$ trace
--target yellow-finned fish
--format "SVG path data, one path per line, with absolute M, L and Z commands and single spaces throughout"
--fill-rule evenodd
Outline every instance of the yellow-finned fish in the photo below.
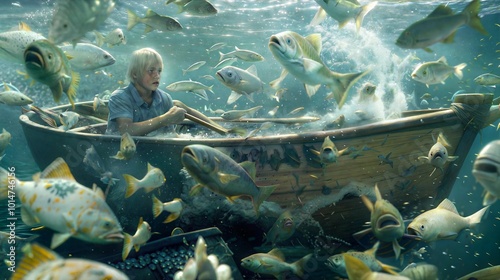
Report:
M 116 280 L 129 280 L 128 276 L 119 270 L 100 262 L 85 259 L 73 258 L 64 259 L 54 252 L 36 243 L 26 245 L 23 249 L 25 253 L 21 261 L 10 279 L 15 280 L 40 279 L 80 279 L 95 280 L 99 279 Z
M 497 266 L 488 267 L 471 273 L 461 277 L 456 280 L 470 280 L 474 279 L 483 280 L 497 280 L 500 274 L 500 265 L 495 265 Z
M 128 160 L 132 158 L 136 151 L 136 145 L 133 139 L 129 133 L 127 132 L 126 132 L 121 136 L 120 149 L 115 156 L 111 156 L 111 158 L 113 158 L 121 160 Z
M 285 274 L 292 273 L 300 277 L 304 276 L 304 270 L 305 266 L 312 256 L 312 254 L 307 255 L 297 261 L 293 263 L 289 263 L 285 262 L 285 258 L 282 252 L 276 247 L 267 253 L 259 253 L 251 255 L 242 259 L 241 264 L 242 267 L 255 273 L 262 274 L 272 275 L 278 279 L 283 279 Z
M 373 247 L 363 252 L 353 251 L 351 250 L 345 253 L 341 254 L 337 254 L 329 257 L 325 263 L 332 271 L 344 277 L 347 277 L 346 264 L 344 258 L 344 254 L 346 254 L 359 259 L 373 271 L 385 271 L 392 274 L 397 275 L 395 271 L 397 268 L 385 264 L 376 259 L 376 255 L 380 242 L 377 242 Z
M 500 76 L 490 73 L 484 73 L 474 78 L 474 82 L 477 84 L 485 86 L 489 86 L 496 87 L 496 85 L 500 84 Z
M 155 29 L 163 32 L 174 31 L 178 31 L 183 29 L 180 23 L 175 19 L 171 17 L 167 16 L 163 16 L 158 14 L 150 9 L 148 9 L 144 18 L 141 18 L 132 11 L 128 9 L 128 19 L 127 30 L 131 30 L 133 27 L 139 23 L 144 23 L 146 26 L 144 33 L 148 33 Z
M 427 211 L 414 218 L 412 222 L 409 224 L 407 229 L 409 234 L 417 235 L 425 242 L 430 242 L 438 240 L 453 240 L 458 236 L 459 232 L 466 228 L 470 228 L 473 227 L 480 222 L 484 213 L 488 210 L 489 206 L 484 207 L 475 213 L 467 217 L 460 216 L 454 204 L 449 199 L 445 199 L 435 208 Z
M 178 198 L 174 198 L 172 201 L 166 202 L 164 203 L 153 195 L 152 197 L 153 203 L 153 214 L 156 219 L 163 211 L 165 211 L 170 212 L 169 216 L 165 219 L 163 223 L 169 223 L 178 219 L 183 209 L 183 204 L 182 199 Z
M 461 26 L 466 24 L 477 30 L 484 35 L 488 35 L 488 32 L 483 27 L 478 15 L 480 8 L 480 0 L 473 0 L 461 13 L 453 14 L 453 11 L 448 6 L 440 5 L 430 14 L 425 18 L 414 23 L 404 30 L 398 38 L 396 42 L 396 45 L 402 48 L 409 49 L 416 49 L 421 48 L 428 52 L 431 52 L 430 46 L 437 42 L 452 43 L 457 30 Z
M 344 74 L 331 71 L 323 62 L 320 57 L 322 46 L 320 34 L 314 34 L 304 37 L 292 31 L 285 31 L 271 36 L 268 45 L 274 57 L 284 68 L 279 78 L 270 83 L 271 87 L 275 88 L 279 88 L 279 84 L 284 80 L 288 73 L 290 73 L 304 84 L 308 97 L 312 97 L 323 83 L 332 91 L 326 99 L 334 97 L 340 109 L 345 102 L 347 97 L 347 93 L 354 83 L 370 71 L 366 71 L 357 73 L 348 73 Z
M 239 164 L 222 152 L 214 148 L 205 145 L 197 144 L 185 146 L 181 154 L 181 162 L 188 172 L 198 183 L 190 190 L 190 195 L 196 194 L 205 186 L 214 192 L 224 196 L 231 202 L 242 196 L 246 196 L 251 198 L 256 213 L 258 214 L 259 207 L 265 199 L 269 197 L 277 186 L 268 186 L 258 187 L 254 181 L 256 172 L 255 164 L 248 161 L 243 162 Z
M 57 158 L 33 181 L 19 181 L 15 178 L 16 186 L 12 191 L 6 181 L 12 178 L 7 170 L 0 168 L 1 193 L 0 198 L 5 198 L 14 192 L 21 202 L 21 218 L 26 225 L 34 227 L 42 225 L 55 231 L 51 244 L 51 248 L 55 248 L 71 237 L 93 243 L 104 244 L 123 241 L 122 228 L 117 218 L 105 201 L 103 192 L 97 187 L 91 189 L 76 182 L 65 161 L 61 158 Z
M 405 225 L 402 217 L 399 211 L 387 200 L 383 199 L 377 184 L 374 189 L 376 197 L 376 201 L 374 205 L 364 194 L 361 197 L 364 203 L 371 213 L 370 223 L 372 232 L 378 240 L 392 243 L 396 258 L 398 259 L 402 248 L 397 241 L 405 234 Z
M 376 6 L 378 2 L 374 1 L 362 6 L 357 1 L 343 0 L 315 0 L 320 7 L 318 11 L 312 21 L 310 25 L 314 25 L 318 24 L 324 20 L 327 14 L 329 15 L 339 23 L 339 28 L 344 27 L 351 19 L 355 19 L 356 29 L 358 33 L 362 24 L 364 17 Z
M 106 20 L 113 10 L 115 6 L 115 0 L 84 0 L 80 1 L 64 0 L 58 0 L 55 5 L 55 8 L 49 32 L 49 40 L 55 44 L 59 44 L 65 42 L 71 42 L 75 44 L 88 32 L 96 29 Z
M 163 185 L 166 180 L 164 175 L 161 169 L 155 167 L 148 163 L 148 170 L 146 174 L 143 179 L 139 180 L 131 175 L 127 174 L 122 174 L 126 182 L 126 191 L 125 198 L 127 198 L 134 194 L 138 189 L 143 189 L 147 192 L 150 192 L 159 187 Z
M 135 234 L 132 236 L 124 232 L 124 244 L 122 252 L 122 260 L 125 260 L 133 247 L 137 253 L 141 246 L 147 243 L 147 241 L 151 238 L 152 234 L 160 234 L 156 232 L 151 232 L 151 228 L 149 224 L 141 217 Z
M 500 140 L 496 140 L 491 142 L 482 149 L 478 155 L 475 161 L 472 169 L 472 173 L 476 179 L 483 187 L 486 191 L 483 201 L 483 206 L 492 205 L 496 200 L 500 198 L 500 179 L 498 171 L 500 170 Z M 1 145 L 0 150 L 1 152 Z
M 282 242 L 290 238 L 295 232 L 297 224 L 294 218 L 288 209 L 281 214 L 269 230 L 265 236 L 264 244 L 271 243 L 274 248 L 277 242 L 278 243 Z
M 440 133 L 436 142 L 431 148 L 428 153 L 428 156 L 419 156 L 418 159 L 421 160 L 425 160 L 433 166 L 435 167 L 429 176 L 432 176 L 436 169 L 440 169 L 443 173 L 443 168 L 446 162 L 457 160 L 458 156 L 449 156 L 446 146 L 450 147 L 450 145 L 446 139 L 443 133 Z M 434 134 L 433 137 L 434 140 Z
M 345 253 L 343 254 L 348 278 L 350 279 L 383 280 L 409 280 L 411 279 L 405 276 L 387 274 L 378 272 L 374 272 L 361 260 L 354 256 Z
M 80 75 L 72 70 L 67 57 L 60 48 L 55 45 L 48 40 L 42 39 L 29 44 L 24 51 L 24 62 L 26 70 L 29 76 L 35 80 L 49 86 L 55 102 L 59 102 L 63 92 L 67 95 L 70 103 L 74 106 L 74 100 L 80 80 Z
M 345 148 L 339 151 L 338 149 L 330 138 L 329 136 L 326 136 L 322 145 L 320 151 L 312 150 L 310 151 L 319 156 L 321 164 L 327 164 L 331 163 L 336 162 L 339 157 L 341 156 L 349 153 L 349 148 Z

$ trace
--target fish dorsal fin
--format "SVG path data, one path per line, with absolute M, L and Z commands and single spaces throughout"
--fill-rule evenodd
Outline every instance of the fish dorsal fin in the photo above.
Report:
M 364 252 L 364 253 L 374 257 L 375 258 L 377 250 L 378 250 L 380 243 L 380 241 L 377 241 L 372 248 L 369 249 Z
M 322 47 L 321 34 L 319 33 L 314 33 L 305 37 L 305 38 L 313 47 L 317 52 L 319 54 L 320 54 Z
M 254 63 L 253 65 L 252 65 L 246 69 L 246 71 L 253 75 L 258 76 L 257 71 L 257 69 Z
M 147 170 L 148 173 L 156 167 L 152 166 L 148 161 L 147 165 L 147 169 L 148 171 Z
M 19 22 L 18 26 L 18 30 L 23 31 L 32 31 L 29 25 L 24 22 L 20 21 L 22 22 Z
M 140 217 L 137 228 L 138 231 L 140 229 L 143 223 L 143 217 Z
M 60 157 L 55 160 L 48 166 L 45 168 L 40 177 L 41 178 L 45 179 L 52 178 L 61 178 L 76 181 L 73 176 L 66 162 Z
M 441 144 L 446 148 L 450 148 L 451 146 L 446 138 L 443 133 L 440 133 L 438 136 L 438 138 L 436 142 Z
M 375 186 L 375 193 L 377 201 L 382 200 L 383 200 L 383 199 L 377 184 Z
M 92 187 L 92 189 L 98 196 L 104 200 L 105 200 L 105 195 L 101 188 L 100 188 L 94 183 Z
M 245 161 L 238 164 L 249 174 L 252 179 L 255 179 L 256 177 L 256 170 L 255 163 L 249 161 Z
M 440 63 L 447 65 L 448 65 L 447 62 L 447 58 L 446 60 L 445 56 L 443 56 L 439 58 L 437 62 Z
M 16 273 L 13 273 L 11 279 L 18 280 L 25 279 L 25 276 L 38 267 L 44 264 L 61 258 L 61 257 L 54 252 L 36 243 L 31 243 L 33 244 L 28 244 L 22 248 L 24 253 L 22 261 L 16 269 Z
M 447 6 L 443 5 L 439 5 L 436 9 L 427 16 L 427 18 L 437 17 L 453 15 L 453 12 L 451 8 Z
M 272 249 L 272 250 L 268 252 L 268 254 L 273 256 L 279 259 L 284 262 L 285 260 L 284 253 L 283 255 L 282 251 L 277 248 L 276 248 Z
M 370 200 L 369 198 L 364 195 L 361 195 L 361 198 L 366 207 L 369 209 L 370 213 L 372 213 L 374 209 L 374 205 L 373 204 Z
M 440 209 L 447 210 L 452 212 L 458 215 L 460 214 L 458 212 L 455 205 L 448 199 L 445 199 L 435 208 Z
M 146 16 L 144 17 L 151 17 L 158 16 L 158 15 L 157 13 L 150 9 L 148 9 L 146 13 Z
M 4 85 L 5 91 L 10 91 L 10 89 L 8 85 L 6 85 L 8 84 L 4 82 Z

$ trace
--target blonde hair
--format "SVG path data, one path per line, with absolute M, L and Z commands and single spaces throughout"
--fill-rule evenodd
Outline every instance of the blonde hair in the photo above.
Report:
M 134 83 L 142 78 L 144 74 L 146 69 L 153 65 L 159 64 L 161 69 L 163 69 L 163 61 L 161 55 L 155 50 L 151 48 L 143 48 L 133 52 L 130 60 L 127 72 L 127 78 L 130 82 Z

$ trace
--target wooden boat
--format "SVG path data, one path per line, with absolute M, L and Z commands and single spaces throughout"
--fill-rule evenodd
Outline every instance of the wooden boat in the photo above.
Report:
M 93 146 L 104 162 L 119 179 L 124 172 L 142 178 L 146 172 L 147 163 L 162 169 L 167 179 L 167 191 L 154 194 L 163 197 L 162 201 L 186 195 L 186 189 L 181 185 L 186 179 L 180 159 L 181 150 L 188 144 L 202 144 L 217 148 L 239 161 L 251 158 L 249 154 L 258 153 L 256 180 L 257 186 L 277 185 L 276 189 L 265 202 L 283 209 L 298 209 L 306 222 L 300 227 L 316 236 L 334 236 L 354 245 L 352 233 L 362 230 L 370 215 L 359 197 L 362 193 L 373 197 L 373 186 L 377 184 L 383 196 L 399 209 L 405 219 L 413 217 L 417 211 L 429 209 L 448 196 L 471 145 L 480 130 L 500 117 L 498 106 L 492 106 L 492 94 L 464 94 L 456 97 L 450 108 L 442 109 L 407 111 L 399 118 L 352 127 L 321 131 L 307 131 L 290 134 L 248 137 L 185 138 L 133 137 L 137 144 L 136 154 L 131 161 L 121 161 L 110 158 L 119 150 L 120 136 L 104 135 L 108 107 L 102 106 L 95 112 L 90 102 L 78 103 L 73 110 L 69 104 L 50 109 L 58 112 L 72 110 L 83 116 L 76 127 L 66 132 L 46 125 L 33 111 L 20 116 L 20 121 L 33 156 L 40 168 L 44 168 L 56 158 L 61 157 L 67 161 L 77 181 L 88 186 L 97 183 L 104 187 L 83 162 L 87 149 Z M 442 173 L 438 170 L 430 176 L 434 167 L 418 160 L 418 156 L 426 156 L 439 132 L 444 133 L 450 144 L 448 153 L 459 157 L 456 161 L 446 164 Z M 351 148 L 351 153 L 338 158 L 337 162 L 326 165 L 321 165 L 312 150 L 320 150 L 325 137 L 330 137 L 338 149 Z M 141 217 L 151 210 L 151 195 L 141 192 L 136 200 L 127 199 L 125 203 L 114 202 L 116 211 L 130 217 L 130 212 L 138 213 L 144 207 Z M 208 227 L 218 220 L 222 220 L 225 214 L 220 212 L 216 218 L 209 215 L 184 225 L 186 231 Z M 236 121 L 239 126 L 251 126 L 266 120 L 249 118 Z M 125 231 L 133 233 L 139 217 L 130 220 L 130 227 Z M 270 228 L 254 229 L 250 227 L 240 231 L 265 232 Z M 147 202 L 141 207 L 138 199 L 148 198 Z M 329 242 L 325 239 L 310 241 L 314 243 Z M 213 119 L 218 122 L 225 121 L 219 118 Z M 221 227 L 222 221 L 215 225 Z M 286 123 L 292 120 L 281 120 Z M 272 119 L 277 122 L 281 119 Z

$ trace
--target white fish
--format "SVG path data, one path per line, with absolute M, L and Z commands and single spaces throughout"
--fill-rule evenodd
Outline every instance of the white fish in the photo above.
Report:
M 167 16 L 163 16 L 156 13 L 150 9 L 148 9 L 144 18 L 141 18 L 132 11 L 128 9 L 128 19 L 127 30 L 131 30 L 133 27 L 139 23 L 144 23 L 146 26 L 144 33 L 148 33 L 155 29 L 159 31 L 165 32 L 172 31 L 177 31 L 182 30 L 181 24 L 175 19 L 171 17 Z
M 95 280 L 99 279 L 118 280 L 129 280 L 128 276 L 119 270 L 105 264 L 91 260 L 75 258 L 64 259 L 54 252 L 36 243 L 26 245 L 23 249 L 24 253 L 23 257 L 12 276 L 11 280 L 20 279 L 80 279 Z
M 33 100 L 24 94 L 16 90 L 11 89 L 7 84 L 8 83 L 3 83 L 5 91 L 1 92 L 0 93 L 0 103 L 12 106 L 21 106 L 33 103 Z
M 368 82 L 364 84 L 363 84 L 361 88 L 359 89 L 358 94 L 359 98 L 359 102 L 368 102 L 372 103 L 378 101 L 378 97 L 375 94 L 376 86 Z
M 190 1 L 184 5 L 183 6 L 179 6 L 178 13 L 182 13 L 185 12 L 191 15 L 198 16 L 211 16 L 217 14 L 217 10 L 209 1 L 205 0 L 196 0 L 194 1 Z
M 264 84 L 263 83 L 258 76 L 256 67 L 253 65 L 246 69 L 246 70 L 232 66 L 227 66 L 218 71 L 216 76 L 222 84 L 231 89 L 232 91 L 227 101 L 227 104 L 232 104 L 237 100 L 243 95 L 253 102 L 253 93 L 262 92 Z
M 286 263 L 283 253 L 276 247 L 267 253 L 259 253 L 251 255 L 242 259 L 241 264 L 242 267 L 251 271 L 255 273 L 261 274 L 272 275 L 278 279 L 281 279 L 283 274 L 288 273 L 292 273 L 300 277 L 304 276 L 304 269 L 307 263 L 311 258 L 313 254 L 309 254 L 304 257 L 293 263 Z
M 256 111 L 260 110 L 263 106 L 257 106 L 252 108 L 243 110 L 232 110 L 226 111 L 221 114 L 221 117 L 226 120 L 235 120 L 240 118 L 244 116 L 245 115 L 253 115 Z
M 410 278 L 404 276 L 396 275 L 392 275 L 378 272 L 374 272 L 361 260 L 354 256 L 345 253 L 344 255 L 343 253 L 348 279 L 378 280 L 410 280 Z
M 94 96 L 93 103 L 93 107 L 92 105 L 94 112 L 98 110 L 101 107 L 106 105 L 103 100 L 99 97 L 99 94 L 97 94 Z
M 445 199 L 435 208 L 427 211 L 414 218 L 412 222 L 408 226 L 408 233 L 419 236 L 423 241 L 428 242 L 447 239 L 452 240 L 458 236 L 459 232 L 464 229 L 473 227 L 480 222 L 482 217 L 489 207 L 487 206 L 467 217 L 460 216 L 454 204 L 449 199 Z
M 71 0 L 58 0 L 56 3 L 51 25 L 49 31 L 49 40 L 55 44 L 59 44 L 65 42 L 71 42 L 75 44 L 89 31 L 94 30 L 106 20 L 113 10 L 116 4 L 114 0 L 84 0 L 75 2 Z
M 191 65 L 186 69 L 181 70 L 183 71 L 183 75 L 184 75 L 188 72 L 194 71 L 199 69 L 201 67 L 206 64 L 206 61 L 200 61 L 196 62 Z
M 440 83 L 444 84 L 444 81 L 453 73 L 457 78 L 462 79 L 463 77 L 462 69 L 468 65 L 466 63 L 462 63 L 453 67 L 448 65 L 445 57 L 443 55 L 439 60 L 431 62 L 427 62 L 422 64 L 417 65 L 411 75 L 412 79 L 427 85 L 427 87 L 431 84 L 436 84 Z
M 178 198 L 175 198 L 171 201 L 163 203 L 157 198 L 153 195 L 152 197 L 153 201 L 153 214 L 156 219 L 163 211 L 165 211 L 170 212 L 169 216 L 165 219 L 163 223 L 168 223 L 178 219 L 183 209 L 183 206 L 182 199 Z
M 211 69 L 216 70 L 218 70 L 231 65 L 238 60 L 237 59 L 236 57 L 230 57 L 222 60 L 216 65 L 213 67 L 211 67 Z
M 149 239 L 151 238 L 152 234 L 160 234 L 156 232 L 151 232 L 151 228 L 149 224 L 141 217 L 135 234 L 132 236 L 124 232 L 124 244 L 122 252 L 122 260 L 125 260 L 133 247 L 137 253 L 141 247 L 139 246 L 146 244 Z
M 60 46 L 61 50 L 63 50 L 65 54 L 71 58 L 69 62 L 73 70 L 80 71 L 92 71 L 102 67 L 108 66 L 114 64 L 116 60 L 111 54 L 103 49 L 92 44 L 86 43 L 78 43 L 75 46 L 71 45 Z
M 220 56 L 219 62 L 227 58 L 235 57 L 241 60 L 249 62 L 254 62 L 263 61 L 264 57 L 258 53 L 248 50 L 244 49 L 240 49 L 237 47 L 235 47 L 235 50 L 231 52 L 225 54 L 221 52 L 219 52 Z
M 96 42 L 97 46 L 101 47 L 104 43 L 107 43 L 107 46 L 110 47 L 122 44 L 126 44 L 126 39 L 122 29 L 120 28 L 116 28 L 105 36 L 99 32 L 98 31 L 94 31 L 94 32 L 96 38 Z
M 11 138 L 12 138 L 10 133 L 4 128 L 3 127 L 2 132 L 0 135 L 0 161 L 3 157 L 5 152 L 6 147 L 10 144 Z
M 357 1 L 341 0 L 334 1 L 326 0 L 315 0 L 320 7 L 314 18 L 311 23 L 311 25 L 315 25 L 323 21 L 327 14 L 339 22 L 339 29 L 346 25 L 351 19 L 354 19 L 356 24 L 356 28 L 358 32 L 362 24 L 364 17 L 376 6 L 378 2 L 374 1 L 362 6 Z
M 205 50 L 207 50 L 207 53 L 209 53 L 216 50 L 220 49 L 225 46 L 227 45 L 227 44 L 223 42 L 218 42 L 220 43 L 216 43 L 209 48 Z
M 449 156 L 446 146 L 450 146 L 448 142 L 442 133 L 440 133 L 436 142 L 431 148 L 428 153 L 428 156 L 419 156 L 418 159 L 421 160 L 427 160 L 431 165 L 435 167 L 433 171 L 431 172 L 430 176 L 439 168 L 443 173 L 443 168 L 446 162 L 457 160 L 458 156 Z M 434 134 L 433 137 L 434 140 Z
M 105 201 L 103 192 L 97 187 L 91 189 L 76 182 L 65 161 L 61 158 L 57 158 L 42 172 L 40 176 L 36 176 L 34 181 L 16 181 L 16 188 L 13 190 L 21 202 L 21 218 L 26 225 L 34 227 L 42 225 L 55 231 L 51 244 L 51 248 L 55 248 L 71 237 L 93 243 L 104 244 L 123 241 L 122 228 L 115 215 Z M 6 169 L 0 168 L 0 182 L 6 182 L 9 175 Z M 1 186 L 3 191 L 0 196 L 6 198 L 8 189 L 6 184 Z
M 143 189 L 147 192 L 150 192 L 155 189 L 162 186 L 166 180 L 164 175 L 161 169 L 155 167 L 148 163 L 148 169 L 146 174 L 143 179 L 139 180 L 131 175 L 127 174 L 122 174 L 126 182 L 126 191 L 125 198 L 127 198 L 134 194 L 138 189 Z
M 76 125 L 78 121 L 80 116 L 78 113 L 71 111 L 67 111 L 59 114 L 59 118 L 62 125 L 63 126 L 59 127 L 65 131 L 67 131 L 72 128 Z
M 133 139 L 129 133 L 127 132 L 126 132 L 121 136 L 120 149 L 115 156 L 110 156 L 110 158 L 113 158 L 121 160 L 128 160 L 132 158 L 136 151 L 136 145 Z
M 478 182 L 482 185 L 486 192 L 483 201 L 483 206 L 492 205 L 496 200 L 500 198 L 500 179 L 499 175 L 500 165 L 500 140 L 496 140 L 491 142 L 482 149 L 479 153 L 475 161 L 472 169 L 472 173 Z
M 24 52 L 27 46 L 33 42 L 39 40 L 46 38 L 42 35 L 32 31 L 27 25 L 23 25 L 23 29 L 4 32 L 0 33 L 0 58 L 6 61 L 20 63 L 24 63 Z
M 310 97 L 315 94 L 319 87 L 324 84 L 332 91 L 326 98 L 334 97 L 341 109 L 347 98 L 347 94 L 351 86 L 358 80 L 370 71 L 342 74 L 331 71 L 323 62 L 320 57 L 320 54 L 322 46 L 320 34 L 312 34 L 306 37 L 303 37 L 292 31 L 285 31 L 271 36 L 268 45 L 274 57 L 284 68 L 279 78 L 270 83 L 271 87 L 275 88 L 279 88 L 280 83 L 284 80 L 288 73 L 290 73 L 299 80 L 304 83 L 307 95 Z
M 205 90 L 207 90 L 213 93 L 213 89 L 212 91 L 213 86 L 207 86 L 202 83 L 196 81 L 188 80 L 183 80 L 185 81 L 180 81 L 169 84 L 166 88 L 168 91 L 177 92 L 184 91 L 191 92 L 202 98 L 208 101 L 208 97 Z
M 481 85 L 487 86 L 491 86 L 495 87 L 496 85 L 500 84 L 500 76 L 492 74 L 493 73 L 485 73 L 476 77 L 474 80 L 475 83 Z

